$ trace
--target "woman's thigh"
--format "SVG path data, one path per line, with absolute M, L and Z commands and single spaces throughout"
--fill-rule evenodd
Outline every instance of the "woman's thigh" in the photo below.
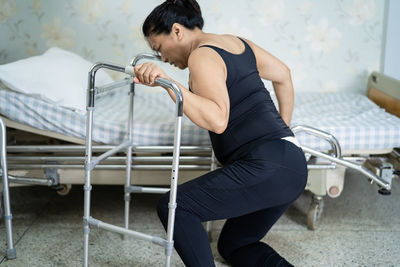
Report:
M 281 164 L 264 160 L 257 156 L 255 160 L 248 157 L 237 161 L 227 166 L 206 174 L 179 186 L 177 193 L 177 200 L 178 208 L 194 214 L 204 221 L 231 218 L 240 216 L 254 212 L 263 209 L 282 205 L 293 202 L 303 190 L 306 182 L 306 172 L 304 175 L 304 170 L 298 170 L 286 167 L 284 162 Z

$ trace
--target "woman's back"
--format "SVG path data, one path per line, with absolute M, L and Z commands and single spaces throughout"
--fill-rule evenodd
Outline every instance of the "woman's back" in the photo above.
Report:
M 230 103 L 230 113 L 228 125 L 224 133 L 218 134 L 210 131 L 210 136 L 216 156 L 223 165 L 235 159 L 234 152 L 238 149 L 244 146 L 260 139 L 277 139 L 288 136 L 293 136 L 291 131 L 281 118 L 272 101 L 268 91 L 266 89 L 259 75 L 255 56 L 250 46 L 243 40 L 233 36 L 225 35 L 216 36 L 210 40 L 210 44 L 200 45 L 200 47 L 207 47 L 216 51 L 221 57 L 225 63 L 227 76 L 226 81 Z M 226 44 L 222 44 L 226 40 Z

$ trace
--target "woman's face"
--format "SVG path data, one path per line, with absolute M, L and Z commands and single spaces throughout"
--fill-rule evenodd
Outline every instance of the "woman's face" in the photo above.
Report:
M 175 66 L 181 69 L 185 69 L 187 66 L 187 58 L 185 58 L 184 53 L 185 50 L 180 43 L 177 36 L 171 30 L 171 34 L 151 34 L 147 39 L 150 46 L 153 50 L 159 53 L 163 61 Z

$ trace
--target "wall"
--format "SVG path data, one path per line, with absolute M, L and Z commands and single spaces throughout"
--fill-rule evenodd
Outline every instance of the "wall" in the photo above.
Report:
M 400 18 L 398 15 L 400 14 L 400 1 L 396 0 L 388 0 L 387 20 L 386 37 L 384 40 L 383 71 L 385 74 L 397 79 L 400 80 Z
M 379 69 L 381 54 L 384 5 L 384 0 L 255 0 L 239 1 L 233 0 L 199 0 L 205 20 L 205 31 L 221 33 L 231 33 L 251 39 L 282 60 L 291 68 L 296 91 L 336 91 L 340 90 L 365 91 L 366 78 L 370 72 Z M 106 0 L 0 0 L 0 64 L 43 53 L 50 46 L 57 46 L 73 51 L 92 61 L 104 60 L 122 64 L 128 63 L 133 56 L 148 49 L 146 43 L 141 34 L 140 27 L 147 14 L 162 1 Z M 179 79 L 186 79 L 187 73 L 178 72 Z

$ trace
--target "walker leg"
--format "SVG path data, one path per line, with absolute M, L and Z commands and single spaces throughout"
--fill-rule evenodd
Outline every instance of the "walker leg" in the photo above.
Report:
M 88 219 L 90 218 L 90 202 L 91 186 L 86 186 L 85 184 L 84 189 L 85 193 L 84 194 L 84 201 L 85 209 L 83 221 L 84 242 L 84 266 L 87 267 L 88 265 L 88 257 L 89 241 L 89 237 L 90 231 Z
M 85 174 L 84 197 L 84 212 L 83 221 L 84 243 L 84 266 L 87 267 L 88 265 L 89 236 L 90 232 L 89 222 L 90 214 L 91 192 L 92 188 L 91 183 L 91 173 L 92 169 L 91 165 L 92 159 L 92 137 L 93 119 L 93 115 L 94 107 L 87 107 L 87 119 L 86 124 L 87 122 L 86 129 L 87 129 L 86 136 L 86 150 L 85 155 L 86 159 L 85 166 Z
M 4 176 L 4 168 L 2 169 L 3 173 L 2 177 L 3 183 L 3 192 L 4 214 L 4 220 L 6 229 L 7 243 L 8 246 L 7 251 L 7 260 L 11 260 L 16 258 L 16 249 L 14 248 L 12 232 L 12 216 L 10 208 L 9 193 L 8 182 L 8 178 L 6 174 Z
M 132 151 L 132 147 L 129 147 L 127 150 L 127 155 L 126 170 L 126 174 L 125 193 L 124 199 L 125 201 L 125 229 L 129 229 L 129 217 L 130 207 L 131 193 L 127 190 L 130 186 L 131 182 L 131 173 Z M 126 235 L 122 235 L 122 239 L 124 239 L 124 241 L 127 237 Z
M 4 217 L 6 229 L 7 241 L 8 246 L 7 251 L 7 258 L 10 260 L 16 258 L 16 251 L 13 244 L 12 229 L 12 216 L 10 206 L 9 194 L 8 173 L 7 163 L 6 144 L 6 129 L 4 123 L 0 118 L 1 136 L 1 141 L 0 145 L 1 149 L 1 170 L 0 172 L 2 176 L 3 190 L 4 213 Z
M 212 221 L 207 221 L 206 224 L 206 231 L 210 242 L 212 242 L 212 232 L 211 234 L 212 228 Z
M 170 267 L 171 259 L 171 255 L 169 255 L 168 257 L 167 255 L 166 263 L 166 267 Z
M 180 148 L 181 132 L 181 128 L 182 116 L 178 116 L 176 120 L 175 128 L 174 145 L 173 158 L 173 162 L 171 178 L 171 184 L 169 204 L 169 209 L 167 231 L 167 245 L 165 251 L 167 257 L 166 262 L 166 266 L 169 267 L 170 265 L 171 257 L 173 249 L 173 243 L 174 245 L 173 237 L 175 221 L 175 212 L 177 205 L 176 199 L 177 191 L 178 178 L 179 164 Z
M 125 195 L 124 199 L 125 201 L 125 228 L 129 230 L 129 214 L 130 208 L 131 192 L 127 190 L 131 185 L 131 178 L 132 156 L 132 146 L 129 146 L 127 150 L 126 169 Z M 132 145 L 133 141 L 133 118 L 134 104 L 134 100 L 135 84 L 131 83 L 129 110 L 129 119 L 128 123 L 129 135 L 129 140 Z M 127 236 L 121 236 L 124 240 Z

